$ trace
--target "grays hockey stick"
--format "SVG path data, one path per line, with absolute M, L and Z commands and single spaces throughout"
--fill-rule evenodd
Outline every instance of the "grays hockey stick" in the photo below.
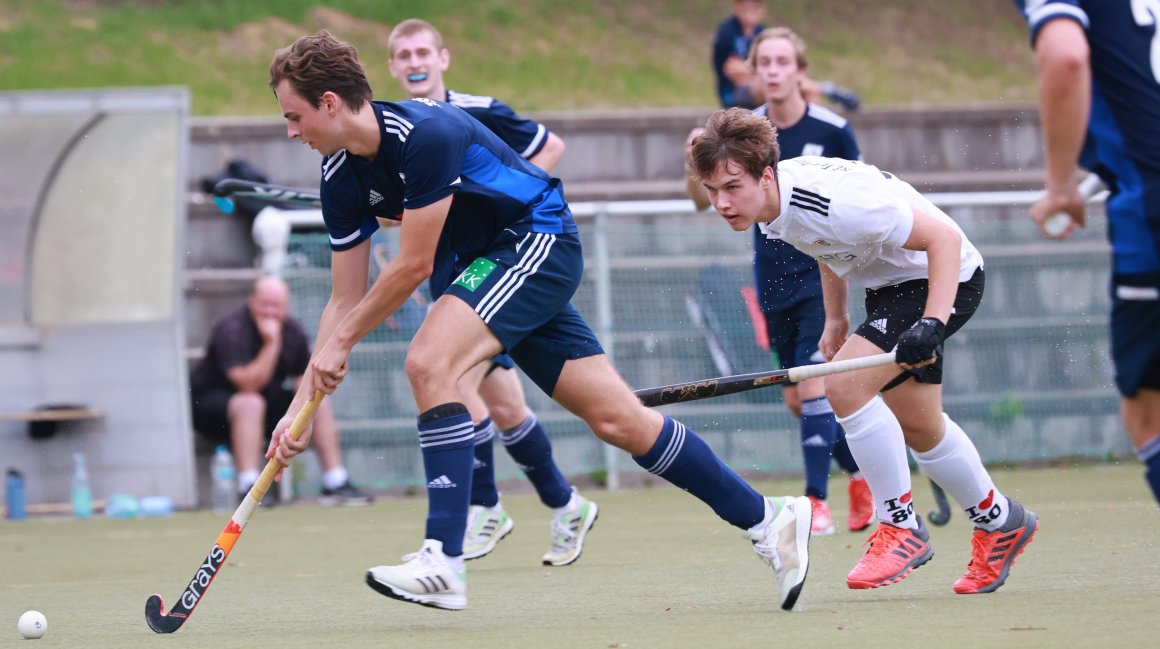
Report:
M 262 201 L 285 208 L 298 207 L 321 208 L 321 199 L 318 191 L 267 183 L 263 183 L 231 178 L 226 178 L 215 184 L 213 192 L 215 203 L 223 213 L 230 214 L 235 210 L 234 198 L 247 198 Z
M 167 614 L 162 596 L 156 593 L 149 597 L 145 606 L 145 616 L 149 627 L 157 633 L 172 633 L 178 630 L 192 613 L 220 571 L 250 518 L 281 468 L 280 462 L 272 457 L 212 546 L 207 556 L 185 589 L 176 605 Z M 291 437 L 297 439 L 302 433 L 313 416 L 323 397 L 322 391 L 316 391 L 312 399 L 306 403 L 295 418 L 289 430 Z
M 763 387 L 797 382 L 818 377 L 882 366 L 895 363 L 895 355 L 892 351 L 877 355 L 771 371 L 729 376 L 638 390 L 634 393 L 645 406 L 651 407 L 685 402 L 727 395 Z

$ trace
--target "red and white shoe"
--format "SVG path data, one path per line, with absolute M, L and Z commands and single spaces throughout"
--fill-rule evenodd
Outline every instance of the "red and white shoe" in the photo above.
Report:
M 966 573 L 952 586 L 955 592 L 961 594 L 973 594 L 993 592 L 1003 585 L 1015 560 L 1032 540 L 1039 527 L 1036 515 L 1013 499 L 1009 499 L 1008 521 L 999 529 L 991 532 L 978 528 L 974 530 L 972 540 L 972 555 Z
M 836 530 L 836 526 L 834 525 L 831 512 L 826 501 L 810 494 L 808 497 L 812 505 L 813 511 L 813 515 L 810 532 L 812 536 L 829 536 L 835 534 Z
M 865 479 L 852 477 L 849 481 L 848 489 L 849 497 L 848 529 L 852 532 L 862 531 L 868 527 L 875 516 L 874 504 L 870 490 Z
M 847 586 L 852 589 L 877 588 L 895 583 L 907 577 L 913 570 L 929 561 L 934 555 L 933 549 L 929 546 L 929 533 L 919 516 L 918 521 L 919 527 L 915 530 L 901 528 L 885 523 L 880 523 L 878 528 L 869 538 L 867 542 L 870 547 L 847 576 Z

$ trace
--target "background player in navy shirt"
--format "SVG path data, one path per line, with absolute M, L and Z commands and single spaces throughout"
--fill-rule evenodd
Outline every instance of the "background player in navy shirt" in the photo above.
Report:
M 511 531 L 515 523 L 502 506 L 495 481 L 493 441 L 497 429 L 505 447 L 535 487 L 541 501 L 555 511 L 551 526 L 551 547 L 542 559 L 545 565 L 568 565 L 580 557 L 586 535 L 599 513 L 596 503 L 582 497 L 564 478 L 552 458 L 552 446 L 534 413 L 528 408 L 520 380 L 508 355 L 500 355 L 473 368 L 461 382 L 461 393 L 475 423 L 475 465 L 463 558 L 472 559 L 485 556 Z M 522 157 L 549 173 L 565 152 L 564 142 L 542 124 L 523 118 L 496 98 L 457 93 L 446 88 L 443 75 L 452 59 L 437 28 L 421 19 L 408 19 L 396 24 L 388 39 L 391 73 L 409 98 L 441 99 L 462 109 L 482 123 Z M 431 275 L 431 295 L 440 295 L 454 279 L 454 259 L 445 254 Z
M 286 415 L 276 428 L 268 455 L 284 463 L 306 448 L 311 430 L 295 441 L 287 433 L 289 423 L 316 390 L 331 394 L 344 379 L 351 348 L 397 309 L 432 272 L 437 249 L 444 245 L 457 257 L 460 274 L 437 300 L 409 346 L 405 366 L 419 413 L 418 433 L 428 487 L 428 514 L 424 544 L 399 565 L 371 567 L 366 576 L 368 586 L 389 597 L 445 609 L 463 609 L 467 602 L 462 550 L 472 473 L 474 434 L 472 421 L 459 393 L 458 382 L 472 367 L 505 350 L 540 388 L 586 422 L 599 438 L 626 451 L 643 468 L 701 499 L 728 523 L 745 531 L 757 556 L 775 571 L 779 602 L 784 610 L 794 606 L 807 574 L 811 502 L 805 497 L 764 498 L 717 458 L 705 442 L 683 424 L 644 407 L 612 367 L 588 325 L 570 303 L 584 270 L 580 242 L 559 181 L 526 161 L 462 109 L 424 98 L 397 103 L 371 102 L 372 93 L 354 48 L 323 32 L 302 38 L 276 53 L 270 67 L 270 83 L 287 124 L 287 135 L 323 153 L 321 197 L 332 249 L 332 292 L 320 319 L 315 356 Z M 378 227 L 378 218 L 400 219 L 400 247 L 368 291 L 369 238 Z
M 805 42 L 787 27 L 767 28 L 754 38 L 750 61 L 767 101 L 753 112 L 765 116 L 777 127 L 777 140 L 785 160 L 808 154 L 859 160 L 860 153 L 852 131 L 846 119 L 824 107 L 806 101 L 800 88 L 808 69 Z M 818 263 L 786 242 L 768 238 L 754 226 L 754 275 L 759 303 L 766 325 L 770 345 L 782 369 L 823 362 L 817 346 L 824 329 L 825 317 Z M 805 494 L 814 501 L 813 534 L 826 536 L 835 532 L 827 500 L 831 455 L 851 476 L 848 487 L 850 504 L 847 526 L 852 532 L 867 528 L 874 515 L 870 492 L 847 445 L 825 393 L 823 377 L 784 387 L 783 393 L 787 407 L 799 418 L 805 477 Z M 685 186 L 698 209 L 706 209 L 711 203 L 701 180 L 689 175 Z M 686 162 L 688 166 L 692 142 L 703 129 L 694 129 L 686 144 Z
M 1077 191 L 1078 164 L 1097 173 L 1112 191 L 1106 207 L 1112 251 L 1112 348 L 1125 428 L 1147 469 L 1146 478 L 1156 498 L 1160 502 L 1160 30 L 1160 0 L 1013 0 L 1028 21 L 1039 74 L 1039 101 L 1047 158 L 1046 195 L 1031 208 L 1031 217 L 1040 228 L 1047 217 L 1063 210 L 1079 225 L 1084 224 L 1084 201 Z

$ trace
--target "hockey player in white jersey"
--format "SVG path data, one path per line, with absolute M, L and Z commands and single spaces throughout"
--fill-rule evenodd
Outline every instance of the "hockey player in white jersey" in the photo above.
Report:
M 844 159 L 806 156 L 780 162 L 775 130 L 768 120 L 738 108 L 713 112 L 692 148 L 692 170 L 705 186 L 712 203 L 734 231 L 745 231 L 756 223 L 767 237 L 783 240 L 819 262 L 827 322 L 818 348 L 827 359 L 849 359 L 894 350 L 899 364 L 828 377 L 825 390 L 873 495 L 879 526 L 869 539 L 869 548 L 846 578 L 849 588 L 874 588 L 896 583 L 933 557 L 929 534 L 913 507 L 906 446 L 910 447 L 921 470 L 953 496 L 974 523 L 972 555 L 966 572 L 952 587 L 959 594 L 992 592 L 1004 583 L 1012 565 L 1039 528 L 1035 514 L 1001 492 L 983 466 L 975 446 L 958 425 L 943 412 L 941 388 L 943 340 L 967 323 L 981 301 L 984 285 L 983 258 L 953 220 L 900 179 L 873 166 Z M 867 319 L 850 335 L 847 290 L 849 280 L 865 286 Z

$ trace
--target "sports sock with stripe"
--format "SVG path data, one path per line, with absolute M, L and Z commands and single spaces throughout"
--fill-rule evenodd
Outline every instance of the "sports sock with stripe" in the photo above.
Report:
M 462 403 L 453 402 L 440 405 L 421 413 L 418 418 L 418 433 L 426 477 L 429 509 L 426 525 L 426 538 L 442 541 L 444 553 L 450 556 L 461 555 L 471 488 L 474 440 L 474 427 L 467 409 Z
M 711 507 L 718 516 L 737 527 L 747 531 L 765 518 L 765 499 L 714 454 L 708 444 L 678 421 L 666 417 L 656 443 L 645 455 L 633 458 L 641 467 L 694 495 Z
M 845 431 L 848 446 L 870 488 L 878 518 L 883 522 L 902 528 L 917 529 L 917 521 L 913 509 L 910 474 L 902 428 L 897 419 L 880 396 L 876 396 L 849 417 L 837 419 Z
M 977 527 L 993 532 L 1007 521 L 1009 504 L 1007 498 L 999 491 L 982 463 L 976 447 L 967 435 L 950 417 L 943 413 L 945 428 L 944 437 L 936 446 L 925 452 L 914 451 L 913 455 L 922 472 L 941 486 L 964 510 Z
M 835 416 L 827 398 L 824 396 L 804 401 L 801 405 L 800 431 L 805 477 L 805 493 L 825 500 L 827 498 L 832 449 L 835 441 L 835 436 L 838 428 Z
M 551 443 L 534 413 L 529 410 L 529 416 L 515 428 L 500 433 L 501 440 L 510 456 L 520 467 L 534 487 L 542 503 L 551 508 L 558 508 L 567 505 L 572 495 L 572 487 L 562 475 L 553 459 Z
M 495 478 L 493 445 L 494 437 L 494 429 L 491 418 L 489 417 L 473 426 L 474 434 L 474 454 L 470 504 L 486 507 L 493 507 L 498 503 L 499 499 Z
M 1138 455 L 1139 459 L 1144 463 L 1147 468 L 1145 475 L 1146 480 L 1152 489 L 1155 498 L 1160 504 L 1160 435 L 1153 438 L 1148 442 L 1139 450 Z

